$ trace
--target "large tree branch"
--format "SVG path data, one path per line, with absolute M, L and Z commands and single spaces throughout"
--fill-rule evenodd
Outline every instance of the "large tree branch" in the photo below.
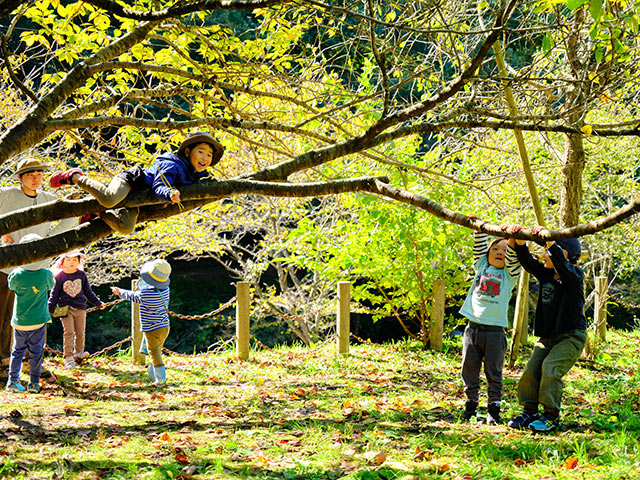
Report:
M 181 205 L 161 203 L 147 191 L 130 196 L 120 206 L 141 207 L 138 222 L 163 219 L 226 197 L 244 194 L 252 194 L 282 197 L 314 197 L 359 191 L 371 190 L 376 181 L 389 181 L 384 177 L 362 177 L 350 179 L 297 184 L 261 182 L 249 180 L 233 180 L 184 186 L 179 189 L 184 200 Z M 10 267 L 57 255 L 74 248 L 83 246 L 109 234 L 111 230 L 98 218 L 88 224 L 83 224 L 67 232 L 26 245 L 10 245 L 0 248 L 0 267 Z M 105 210 L 94 198 L 81 200 L 58 200 L 34 207 L 22 209 L 0 217 L 0 232 L 5 233 L 41 223 Z
M 451 210 L 425 197 L 392 186 L 384 182 L 376 181 L 370 191 L 407 204 L 413 205 L 442 219 L 477 231 L 481 231 L 494 236 L 507 237 L 511 236 L 515 238 L 540 242 L 578 237 L 593 234 L 615 225 L 640 212 L 640 197 L 631 202 L 609 215 L 589 222 L 568 228 L 552 229 L 536 235 L 532 234 L 530 229 L 524 229 L 513 235 L 509 235 L 502 231 L 499 225 L 492 224 L 477 218 L 470 218 L 465 214 Z
M 365 177 L 345 180 L 299 184 L 261 182 L 245 180 L 232 180 L 207 184 L 190 185 L 180 188 L 184 200 L 181 205 L 160 203 L 147 192 L 142 192 L 127 199 L 122 205 L 140 207 L 139 222 L 163 219 L 229 196 L 244 194 L 254 194 L 284 197 L 312 197 L 358 191 L 369 191 L 403 203 L 415 206 L 447 221 L 475 230 L 502 237 L 509 236 L 498 226 L 447 208 L 425 197 L 389 185 L 386 178 Z M 57 255 L 74 248 L 78 248 L 110 234 L 111 230 L 99 218 L 87 224 L 83 224 L 67 232 L 25 245 L 16 244 L 0 248 L 0 267 L 10 267 Z M 2 233 L 40 223 L 44 219 L 48 221 L 104 210 L 94 199 L 55 201 L 33 208 L 20 210 L 0 217 L 0 229 Z M 607 216 L 569 228 L 553 229 L 534 235 L 527 228 L 512 236 L 516 238 L 540 242 L 594 234 L 623 221 L 640 211 L 640 197 Z

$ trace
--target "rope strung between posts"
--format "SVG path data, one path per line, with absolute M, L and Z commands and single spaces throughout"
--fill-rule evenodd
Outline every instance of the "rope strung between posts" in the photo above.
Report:
M 189 316 L 187 315 L 183 315 L 170 311 L 168 312 L 170 316 L 186 320 L 199 320 L 211 317 L 225 310 L 237 300 L 235 296 L 215 310 L 206 314 Z M 101 350 L 90 355 L 88 359 L 99 356 L 132 340 L 132 336 L 130 336 L 112 345 L 106 347 Z M 123 302 L 127 300 L 123 299 L 118 299 L 111 302 L 107 302 L 100 306 L 87 309 L 87 313 L 108 308 Z M 45 351 L 57 356 L 64 356 L 63 352 L 55 350 L 49 347 L 45 347 Z M 163 348 L 163 351 L 176 356 L 188 356 Z M 223 344 L 222 347 L 234 339 L 235 336 Z
M 329 315 L 335 312 L 325 313 L 326 309 L 325 307 L 321 308 L 309 313 L 301 314 L 287 314 L 276 311 L 270 308 L 263 305 L 257 305 L 255 310 L 261 310 L 265 312 L 269 313 L 279 318 L 291 320 L 301 320 L 314 317 L 318 314 Z
M 172 311 L 168 312 L 170 316 L 178 318 L 185 320 L 199 320 L 211 317 L 223 311 L 233 304 L 236 300 L 235 296 L 215 310 L 211 312 L 199 315 L 184 315 L 176 313 Z M 120 303 L 126 301 L 125 299 L 118 299 L 111 302 L 105 303 L 100 306 L 87 309 L 87 313 L 89 313 L 98 310 L 105 309 Z
M 609 290 L 608 295 L 608 296 L 617 303 L 625 307 L 633 309 L 640 309 L 640 305 L 637 305 L 631 304 L 620 299 L 612 293 Z
M 105 309 L 125 301 L 125 299 L 118 299 L 113 301 L 105 303 L 99 306 L 90 308 L 85 311 L 88 313 L 93 312 L 93 311 Z
M 101 350 L 90 355 L 86 358 L 89 359 L 102 355 L 107 352 L 120 346 L 132 340 L 132 336 L 130 336 L 114 344 L 104 348 Z M 58 351 L 47 346 L 45 346 L 44 350 L 54 355 L 59 356 L 64 356 L 63 352 Z
M 250 339 L 257 344 L 260 347 L 268 351 L 273 351 L 273 349 L 267 346 L 261 342 L 257 339 L 253 337 Z
M 256 306 L 256 310 L 261 310 L 264 312 L 269 313 L 279 318 L 291 320 L 300 320 L 314 317 L 318 314 L 322 314 L 324 316 L 331 316 L 335 315 L 335 311 L 329 308 L 320 308 L 312 312 L 303 314 L 283 314 L 263 305 Z M 381 312 L 364 305 L 358 302 L 353 302 L 351 305 L 351 313 L 362 313 L 377 314 Z M 398 314 L 404 314 L 408 313 L 408 309 L 402 312 L 398 312 Z
M 178 318 L 185 320 L 199 320 L 211 317 L 225 310 L 230 306 L 237 300 L 235 296 L 215 310 L 211 312 L 205 314 L 197 315 L 184 315 L 176 313 L 172 311 L 168 311 L 169 315 Z

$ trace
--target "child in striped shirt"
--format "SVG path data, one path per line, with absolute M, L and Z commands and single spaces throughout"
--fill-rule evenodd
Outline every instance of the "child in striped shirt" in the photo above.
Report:
M 139 291 L 133 291 L 112 287 L 112 292 L 116 295 L 140 305 L 140 313 L 141 329 L 145 337 L 149 354 L 152 362 L 147 368 L 148 375 L 155 385 L 159 386 L 166 383 L 166 371 L 162 356 L 162 349 L 169 333 L 170 325 L 168 307 L 170 297 L 169 286 L 169 276 L 171 272 L 171 265 L 165 260 L 159 259 L 147 262 L 142 266 L 140 274 L 141 278 L 138 284 Z
M 479 399 L 480 371 L 483 363 L 488 385 L 487 423 L 492 424 L 501 423 L 500 411 L 503 385 L 502 372 L 507 345 L 505 329 L 508 325 L 507 313 L 509 301 L 519 273 L 520 268 L 514 248 L 515 240 L 511 239 L 497 238 L 489 244 L 486 233 L 474 232 L 474 281 L 459 312 L 469 320 L 463 336 L 462 376 L 465 386 L 466 401 L 463 419 L 468 420 L 475 416 Z

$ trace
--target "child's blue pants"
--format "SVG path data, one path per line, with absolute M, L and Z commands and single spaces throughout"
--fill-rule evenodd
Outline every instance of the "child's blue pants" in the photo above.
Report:
M 39 383 L 42 364 L 42 356 L 45 342 L 46 324 L 38 329 L 26 331 L 13 328 L 14 339 L 9 368 L 9 382 L 19 382 L 19 378 L 23 360 L 27 349 L 30 354 L 30 383 Z

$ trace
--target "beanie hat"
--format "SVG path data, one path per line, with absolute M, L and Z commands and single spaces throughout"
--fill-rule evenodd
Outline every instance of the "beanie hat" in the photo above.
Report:
M 577 238 L 570 238 L 566 239 L 558 240 L 556 242 L 561 248 L 567 252 L 568 261 L 573 264 L 575 264 L 579 258 L 581 253 L 581 244 Z
M 170 281 L 169 276 L 171 272 L 171 266 L 166 260 L 160 259 L 147 262 L 141 267 L 141 278 L 146 284 L 159 289 L 165 289 L 169 287 Z

